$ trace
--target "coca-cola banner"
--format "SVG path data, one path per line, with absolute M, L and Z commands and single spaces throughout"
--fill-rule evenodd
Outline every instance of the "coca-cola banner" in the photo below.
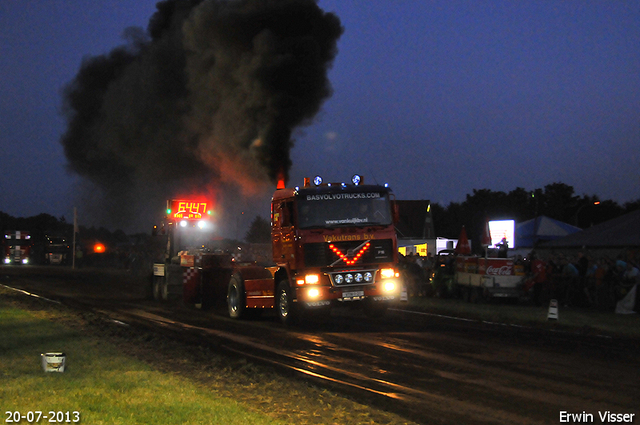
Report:
M 515 275 L 515 271 L 514 264 L 513 260 L 509 259 L 486 259 L 480 258 L 479 261 L 478 273 L 483 274 L 497 276 L 506 276 Z

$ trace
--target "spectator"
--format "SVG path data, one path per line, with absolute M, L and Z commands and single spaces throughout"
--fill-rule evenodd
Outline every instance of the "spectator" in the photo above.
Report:
M 541 259 L 536 257 L 535 253 L 532 253 L 530 262 L 531 266 L 531 270 L 533 282 L 533 301 L 536 306 L 541 305 L 541 295 L 543 287 L 547 284 L 547 266 L 545 262 Z
M 498 250 L 498 258 L 507 258 L 508 256 L 508 242 L 505 236 L 504 238 L 502 238 L 501 242 L 497 244 Z
M 573 263 L 566 258 L 563 257 L 562 260 L 562 289 L 561 287 L 562 301 L 563 305 L 568 305 L 574 300 L 576 292 L 579 292 L 578 289 L 579 272 Z

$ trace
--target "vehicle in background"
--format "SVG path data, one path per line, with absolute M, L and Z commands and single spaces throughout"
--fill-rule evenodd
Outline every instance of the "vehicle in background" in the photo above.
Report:
M 511 298 L 518 299 L 524 295 L 524 283 L 526 279 L 523 266 L 515 263 L 515 258 L 489 258 L 474 256 L 458 256 L 455 260 L 455 281 L 465 299 L 472 301 L 482 298 L 487 300 L 493 298 Z
M 30 260 L 31 250 L 32 245 L 31 240 L 31 236 L 29 231 L 6 231 L 4 237 L 4 264 L 28 264 Z
M 72 259 L 71 248 L 67 238 L 59 236 L 45 235 L 45 244 L 44 248 L 45 264 L 56 265 L 70 264 Z

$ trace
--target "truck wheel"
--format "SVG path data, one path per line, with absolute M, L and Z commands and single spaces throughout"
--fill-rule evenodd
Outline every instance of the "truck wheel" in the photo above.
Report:
M 166 276 L 161 280 L 160 290 L 161 296 L 161 300 L 164 301 L 169 301 L 170 297 L 169 296 L 169 288 Z
M 295 303 L 293 301 L 293 293 L 287 281 L 283 280 L 278 284 L 275 301 L 276 303 L 276 308 L 278 316 L 284 325 L 290 325 L 296 323 L 298 319 Z
M 152 291 L 153 299 L 156 301 L 162 301 L 162 282 L 164 278 L 156 276 L 154 276 L 153 283 Z
M 181 292 L 182 286 L 170 285 L 166 276 L 160 279 L 160 289 L 161 301 L 166 302 L 175 302 L 181 299 Z
M 246 306 L 245 305 L 244 286 L 240 278 L 233 276 L 230 280 L 228 287 L 227 300 L 229 316 L 234 319 L 240 319 L 245 317 Z

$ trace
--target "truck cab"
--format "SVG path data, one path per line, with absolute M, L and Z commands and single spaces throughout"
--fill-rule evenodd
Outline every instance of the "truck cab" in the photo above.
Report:
M 360 176 L 355 176 L 353 184 L 339 183 L 326 184 L 316 176 L 313 186 L 307 178 L 303 187 L 277 190 L 272 197 L 271 212 L 273 259 L 277 269 L 274 274 L 276 289 L 276 308 L 281 319 L 286 323 L 290 317 L 310 310 L 341 305 L 358 306 L 364 308 L 367 314 L 373 316 L 383 315 L 389 304 L 399 298 L 401 288 L 397 266 L 397 247 L 391 189 L 380 185 L 362 185 Z
M 32 247 L 30 232 L 26 231 L 6 231 L 4 237 L 4 264 L 23 264 L 25 265 L 29 263 L 31 252 L 31 245 Z

